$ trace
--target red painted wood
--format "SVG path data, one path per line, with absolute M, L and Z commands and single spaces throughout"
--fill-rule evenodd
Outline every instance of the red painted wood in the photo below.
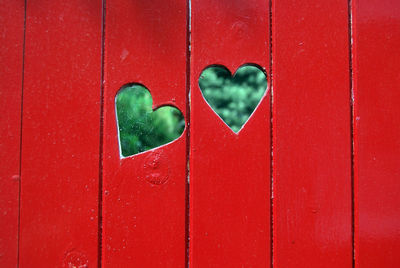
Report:
M 273 1 L 273 99 L 273 178 L 274 182 L 273 231 L 273 257 L 274 267 L 352 267 L 351 159 L 349 51 L 348 20 L 348 7 L 346 1 L 313 1 Z
M 360 1 L 353 1 L 354 40 L 353 59 L 355 104 L 354 125 L 355 156 L 356 230 L 356 267 L 400 267 L 400 157 L 400 49 L 400 2 L 395 0 L 374 0 Z
M 241 131 L 237 134 L 230 130 L 208 105 L 202 96 L 198 83 L 198 79 L 203 69 L 212 64 L 220 64 L 225 66 L 233 73 L 244 63 L 254 63 L 268 70 L 269 64 L 269 10 L 267 1 L 251 0 L 242 1 L 200 0 L 192 0 L 191 106 L 190 163 L 190 267 L 268 267 L 270 262 L 270 126 L 270 94 L 266 94 L 255 112 Z
M 141 83 L 149 89 L 153 98 L 153 108 L 165 104 L 172 104 L 181 110 L 185 116 L 186 110 L 186 42 L 187 8 L 185 0 L 166 1 L 162 0 L 148 1 L 143 0 L 137 1 L 109 0 L 106 4 L 105 74 L 104 149 L 103 219 L 104 223 L 103 242 L 103 265 L 107 267 L 184 267 L 186 252 L 185 230 L 186 157 L 186 132 L 177 140 L 165 146 L 127 158 L 120 159 L 115 110 L 115 96 L 121 87 L 129 83 Z M 145 177 L 155 178 L 166 182 L 159 185 L 150 183 Z
M 98 255 L 98 202 L 100 107 L 101 53 L 101 1 L 53 1 L 49 0 L 33 1 L 27 0 L 27 8 L 23 114 L 21 197 L 20 254 L 20 267 L 96 267 Z
M 0 166 L 0 267 L 17 267 L 18 241 L 19 190 L 20 166 L 20 136 L 21 114 L 22 75 L 23 53 L 24 21 L 24 1 L 5 1 L 0 1 L 0 109 L 0 161 L 2 164 Z

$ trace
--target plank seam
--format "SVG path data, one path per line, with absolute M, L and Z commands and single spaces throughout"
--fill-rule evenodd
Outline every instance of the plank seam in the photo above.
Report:
M 269 203 L 270 209 L 270 267 L 273 268 L 273 243 L 274 239 L 273 234 L 274 229 L 273 222 L 273 81 L 273 74 L 272 70 L 273 60 L 273 55 L 272 51 L 273 47 L 272 42 L 273 37 L 272 36 L 272 0 L 269 0 L 269 42 L 270 42 L 269 46 L 270 52 L 269 50 L 270 56 L 269 61 L 270 91 L 270 205 Z
M 18 196 L 18 223 L 17 248 L 17 267 L 19 267 L 20 261 L 20 226 L 21 220 L 20 222 L 21 214 L 21 185 L 22 179 L 21 181 L 22 171 L 22 144 L 23 138 L 22 140 L 23 128 L 23 106 L 24 86 L 25 64 L 25 59 L 26 37 L 26 30 L 27 8 L 27 0 L 25 0 L 24 3 L 24 16 L 23 29 L 24 27 L 23 36 L 23 45 L 22 50 L 23 48 L 22 59 L 22 68 L 21 91 L 21 105 L 20 110 L 21 108 L 20 119 L 21 117 L 20 124 L 20 137 L 19 160 L 19 173 Z
M 104 141 L 103 137 L 104 131 L 104 65 L 105 59 L 104 55 L 105 47 L 105 24 L 106 4 L 106 0 L 102 0 L 102 7 L 101 44 L 101 64 L 100 102 L 100 125 L 99 148 L 99 175 L 98 210 L 98 268 L 102 267 L 102 256 L 103 218 L 103 147 Z
M 185 258 L 185 264 L 186 268 L 189 268 L 190 256 L 190 85 L 191 79 L 190 81 L 191 70 L 190 66 L 191 62 L 191 0 L 187 0 L 186 5 L 187 18 L 186 33 L 186 123 L 187 127 L 186 132 L 186 163 L 187 161 L 186 170 L 186 186 L 185 215 L 185 247 L 186 251 Z
M 350 132 L 351 138 L 350 136 L 351 146 L 351 211 L 352 209 L 351 218 L 351 228 L 352 238 L 351 236 L 352 244 L 352 267 L 354 268 L 356 263 L 355 256 L 356 256 L 355 249 L 355 199 L 354 176 L 354 121 L 354 94 L 353 71 L 353 28 L 352 19 L 353 21 L 352 14 L 352 0 L 348 0 L 348 27 L 349 49 L 349 72 L 350 94 Z

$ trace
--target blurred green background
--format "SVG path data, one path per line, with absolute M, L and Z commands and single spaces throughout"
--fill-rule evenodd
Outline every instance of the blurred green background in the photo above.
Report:
M 136 154 L 162 145 L 172 141 L 181 135 L 185 126 L 185 122 L 181 112 L 177 108 L 170 106 L 164 106 L 154 111 L 152 109 L 152 98 L 150 93 L 145 87 L 138 85 L 134 85 L 123 89 L 119 92 L 116 98 L 117 118 L 118 120 L 121 151 L 124 157 Z
M 152 98 L 150 93 L 145 87 L 138 85 L 132 85 L 121 90 L 116 97 L 116 106 L 121 152 L 124 157 L 136 154 L 162 145 L 171 142 L 181 135 L 185 126 L 185 122 L 181 113 L 177 108 L 170 106 L 164 106 L 152 112 Z M 199 83 L 204 97 L 217 113 L 233 131 L 238 132 L 242 126 L 247 120 L 266 91 L 267 85 L 267 81 L 264 73 L 256 67 L 248 65 L 240 68 L 232 79 L 229 70 L 215 65 L 204 70 L 199 79 Z
M 202 93 L 206 100 L 214 110 L 233 131 L 237 133 L 250 116 L 258 104 L 267 89 L 267 80 L 265 75 L 257 66 L 247 65 L 238 69 L 233 78 L 230 73 L 226 68 L 219 66 L 212 66 L 205 69 L 202 73 L 199 79 L 199 83 Z

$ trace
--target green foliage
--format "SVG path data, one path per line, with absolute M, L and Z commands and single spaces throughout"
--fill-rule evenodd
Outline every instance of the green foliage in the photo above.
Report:
M 255 66 L 248 65 L 239 68 L 233 78 L 228 70 L 219 66 L 210 67 L 204 70 L 199 80 L 199 84 L 202 90 L 203 95 L 207 101 L 214 110 L 233 131 L 238 132 L 250 116 L 258 104 L 260 100 L 265 93 L 267 86 L 267 82 L 265 74 Z
M 152 111 L 152 98 L 150 92 L 142 86 L 137 85 L 122 89 L 117 95 L 116 102 L 119 130 L 120 145 L 123 156 L 128 156 L 142 152 L 162 145 L 172 141 L 180 136 L 184 130 L 185 124 L 184 119 L 181 113 L 177 108 L 170 106 L 159 107 L 156 111 Z
M 118 119 L 120 144 L 122 155 L 126 157 L 135 154 L 154 148 L 173 141 L 181 135 L 184 129 L 185 125 L 184 119 L 180 111 L 174 107 L 168 106 L 161 107 L 155 111 L 152 110 L 152 98 L 150 93 L 145 87 L 138 85 L 134 85 L 120 90 L 116 98 L 116 108 Z M 230 72 L 224 68 L 215 66 L 206 69 L 202 74 L 199 80 L 203 95 L 221 118 L 231 127 L 233 131 L 238 132 L 254 110 L 262 96 L 264 95 L 267 87 L 267 82 L 264 73 L 256 67 L 252 66 L 245 66 L 239 69 L 232 79 Z

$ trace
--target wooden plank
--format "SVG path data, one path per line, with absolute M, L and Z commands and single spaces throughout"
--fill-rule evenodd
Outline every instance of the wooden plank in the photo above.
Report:
M 101 63 L 101 2 L 93 0 L 89 1 L 53 1 L 49 0 L 35 1 L 27 0 L 27 6 L 23 122 L 22 154 L 20 246 L 20 267 L 27 267 L 72 267 L 96 267 L 98 256 L 98 206 L 100 107 Z
M 352 262 L 351 132 L 350 134 L 351 118 L 350 101 L 348 7 L 346 1 L 321 1 L 315 0 L 297 1 L 273 1 L 273 36 L 273 122 L 273 182 L 274 195 L 273 218 L 273 267 L 352 267 Z
M 400 67 L 400 2 L 395 0 L 375 0 L 359 1 L 353 1 L 353 10 L 354 29 L 353 36 L 354 40 L 353 57 L 355 106 L 354 125 L 355 159 L 355 212 L 356 226 L 355 233 L 356 267 L 400 267 L 400 180 L 400 77 L 399 73 Z
M 23 48 L 24 28 L 24 1 L 8 1 L 2 0 L 0 3 L 0 61 L 2 64 L 0 66 L 0 138 L 0 167 L 0 267 L 16 267 L 18 256 L 18 228 L 19 206 L 20 152 L 21 101 L 22 85 Z
M 238 135 L 229 129 L 204 100 L 198 84 L 198 80 L 203 69 L 216 63 L 227 67 L 232 74 L 242 65 L 248 63 L 256 64 L 268 70 L 269 64 L 269 9 L 267 1 L 253 0 L 222 1 L 218 0 L 192 0 L 191 87 L 190 166 L 190 267 L 268 267 L 270 262 L 270 100 L 269 92 L 265 95 L 257 109 Z
M 153 98 L 153 108 L 166 104 L 175 105 L 185 116 L 186 110 L 186 75 L 187 31 L 187 8 L 185 0 L 168 1 L 160 0 L 149 1 L 143 0 L 138 1 L 110 0 L 106 3 L 105 73 L 104 150 L 103 219 L 104 223 L 103 242 L 103 265 L 115 267 L 184 267 L 186 252 L 185 232 L 186 188 L 186 132 L 176 141 L 156 149 L 126 158 L 120 159 L 115 108 L 115 97 L 120 88 L 129 83 L 141 83 L 149 89 Z M 145 178 L 150 176 L 161 181 L 158 186 Z

